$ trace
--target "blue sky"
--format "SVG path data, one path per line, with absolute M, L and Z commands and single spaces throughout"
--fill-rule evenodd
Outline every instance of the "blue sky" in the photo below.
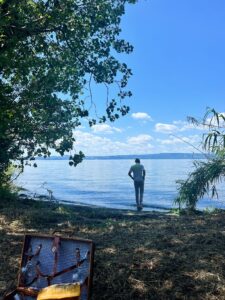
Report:
M 172 152 L 197 152 L 189 144 L 199 147 L 204 130 L 195 128 L 186 122 L 187 116 L 202 117 L 208 107 L 212 107 L 223 114 L 225 101 L 225 0 L 212 1 L 206 0 L 142 0 L 136 4 L 127 6 L 126 13 L 123 17 L 121 26 L 122 30 L 121 37 L 130 42 L 134 47 L 133 53 L 129 55 L 119 55 L 120 60 L 127 63 L 134 73 L 128 86 L 134 95 L 126 102 L 131 108 L 130 114 L 116 122 L 96 126 L 88 129 L 88 124 L 84 122 L 75 132 L 76 141 L 75 149 L 84 151 L 86 155 L 144 154 L 149 153 Z M 105 103 L 105 90 L 100 92 L 96 91 L 93 96 L 99 111 L 103 110 Z

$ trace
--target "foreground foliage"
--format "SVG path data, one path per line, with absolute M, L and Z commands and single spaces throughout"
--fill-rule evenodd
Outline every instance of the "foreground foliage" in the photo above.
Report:
M 131 45 L 119 37 L 121 16 L 125 13 L 125 3 L 135 3 L 135 0 L 67 0 L 63 1 L 51 0 L 0 0 L 0 143 L 1 147 L 0 158 L 0 182 L 7 178 L 5 173 L 11 160 L 19 161 L 21 169 L 26 161 L 36 166 L 34 160 L 36 156 L 51 156 L 50 149 L 55 149 L 55 151 L 62 155 L 73 148 L 74 139 L 73 130 L 80 125 L 81 118 L 87 118 L 90 125 L 96 124 L 96 118 L 101 122 L 116 120 L 121 115 L 125 115 L 129 109 L 122 101 L 127 96 L 131 96 L 131 92 L 124 90 L 131 73 L 126 64 L 118 61 L 112 53 L 129 53 L 134 49 Z M 105 86 L 106 92 L 103 100 L 106 106 L 105 114 L 99 116 L 93 115 L 92 109 L 95 111 L 91 88 L 93 82 Z M 77 165 L 82 159 L 84 155 L 80 152 L 70 157 L 70 165 Z M 109 92 L 109 87 L 112 83 L 117 86 L 117 93 L 112 96 Z
M 200 161 L 200 162 L 196 161 L 194 162 L 195 170 L 189 174 L 188 179 L 183 181 L 177 181 L 181 184 L 178 189 L 179 195 L 178 203 L 186 203 L 187 207 L 193 210 L 196 206 L 198 200 L 211 191 L 211 196 L 213 197 L 217 196 L 216 184 L 224 180 L 225 172 L 225 160 L 219 157 L 217 158 L 208 160 L 207 162 Z
M 211 192 L 211 197 L 217 196 L 216 184 L 224 180 L 225 176 L 225 114 L 216 112 L 214 109 L 208 109 L 203 119 L 204 120 L 199 121 L 193 118 L 189 118 L 190 121 L 198 126 L 203 126 L 209 130 L 208 133 L 203 135 L 203 149 L 214 155 L 206 155 L 207 162 L 201 161 L 195 161 L 194 164 L 195 170 L 191 172 L 186 180 L 178 180 L 179 185 L 178 187 L 179 195 L 175 202 L 180 205 L 184 204 L 192 210 L 194 210 L 199 199 L 205 195 Z

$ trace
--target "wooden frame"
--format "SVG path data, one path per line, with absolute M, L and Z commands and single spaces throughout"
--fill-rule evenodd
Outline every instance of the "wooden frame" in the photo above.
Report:
M 30 234 L 24 235 L 24 240 L 20 266 L 20 272 L 18 278 L 18 288 L 3 299 L 8 300 L 14 299 L 14 295 L 16 295 L 17 291 L 25 288 L 38 290 L 53 284 L 80 282 L 82 288 L 80 300 L 90 300 L 92 287 L 93 275 L 94 249 L 94 244 L 91 240 L 76 238 L 69 238 L 56 235 L 52 236 L 48 235 Z M 35 297 L 25 296 L 24 300 L 36 299 Z

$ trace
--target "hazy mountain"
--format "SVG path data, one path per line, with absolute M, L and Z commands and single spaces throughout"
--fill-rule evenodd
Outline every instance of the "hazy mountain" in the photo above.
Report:
M 85 159 L 90 160 L 109 160 L 116 159 L 114 160 L 129 159 L 133 159 L 137 158 L 144 159 L 205 159 L 206 157 L 204 154 L 200 153 L 159 153 L 157 154 L 143 154 L 139 155 L 135 154 L 131 155 L 122 155 L 102 156 L 86 156 Z M 48 160 L 68 160 L 69 156 L 67 155 L 63 157 L 59 156 L 53 156 L 49 158 L 45 158 Z M 43 158 L 36 158 L 39 159 L 45 159 Z

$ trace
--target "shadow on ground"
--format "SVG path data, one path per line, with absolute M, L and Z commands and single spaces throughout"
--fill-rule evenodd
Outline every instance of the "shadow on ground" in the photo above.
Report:
M 225 299 L 225 213 L 221 212 L 210 214 L 176 216 L 163 213 L 141 213 L 84 207 L 72 207 L 43 202 L 25 201 L 13 201 L 0 205 L 0 263 L 1 267 L 0 282 L 0 290 L 2 295 L 16 286 L 16 282 L 24 234 L 31 233 L 51 234 L 55 232 L 59 235 L 92 239 L 96 245 L 94 270 L 93 299 L 131 300 L 148 299 Z

